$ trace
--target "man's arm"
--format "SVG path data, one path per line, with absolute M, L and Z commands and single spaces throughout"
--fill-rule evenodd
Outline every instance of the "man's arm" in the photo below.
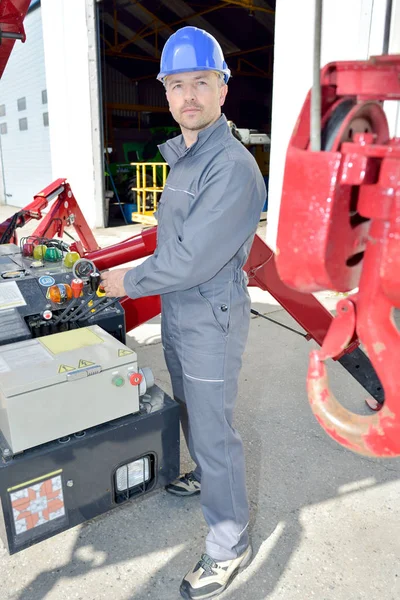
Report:
M 266 194 L 264 183 L 251 163 L 228 161 L 212 168 L 207 180 L 202 188 L 188 217 L 183 226 L 182 236 L 169 239 L 159 250 L 158 254 L 150 257 L 140 265 L 126 272 L 124 279 L 124 286 L 128 296 L 132 298 L 168 293 L 193 287 L 211 279 L 235 254 L 256 229 Z

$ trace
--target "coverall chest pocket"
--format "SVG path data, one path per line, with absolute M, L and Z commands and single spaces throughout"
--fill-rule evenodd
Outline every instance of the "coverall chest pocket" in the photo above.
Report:
M 175 185 L 167 183 L 163 193 L 163 211 L 165 219 L 174 221 L 182 224 L 187 218 L 189 214 L 191 206 L 196 195 L 188 189 L 181 188 Z
M 183 226 L 189 214 L 194 197 L 192 192 L 177 188 L 167 183 L 163 192 L 158 208 L 157 214 L 158 224 L 161 229 L 161 239 L 164 241 L 171 237 L 181 236 L 183 232 Z
M 223 284 L 213 283 L 206 283 L 199 286 L 196 289 L 198 296 L 208 309 L 210 316 L 221 331 L 226 336 L 229 332 L 230 318 L 231 308 L 230 310 L 231 290 L 231 282 Z

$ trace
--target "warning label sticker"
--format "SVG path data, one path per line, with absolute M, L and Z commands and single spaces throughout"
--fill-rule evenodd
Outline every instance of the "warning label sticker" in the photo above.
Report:
M 71 366 L 63 364 L 59 367 L 58 371 L 59 375 L 61 373 L 65 373 L 71 371 L 76 370 L 76 367 Z
M 94 362 L 85 360 L 86 359 L 82 359 L 79 361 L 78 368 L 82 368 L 92 366 L 95 364 Z
M 17 536 L 35 528 L 41 526 L 50 529 L 48 523 L 57 519 L 65 518 L 65 507 L 61 474 L 57 476 L 37 482 L 33 482 L 27 487 L 13 491 L 9 495 L 12 507 L 12 513 L 14 521 L 15 532 Z
M 128 349 L 119 349 L 118 352 L 118 357 L 123 357 L 128 355 L 133 354 L 133 351 L 132 351 Z

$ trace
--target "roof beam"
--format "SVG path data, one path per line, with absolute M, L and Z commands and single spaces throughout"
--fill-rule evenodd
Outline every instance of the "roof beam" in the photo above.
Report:
M 118 7 L 122 8 L 144 24 L 155 31 L 157 31 L 166 40 L 174 31 L 169 25 L 161 20 L 153 13 L 142 5 L 132 1 L 133 0 L 117 0 Z
M 220 0 L 228 5 L 240 7 L 246 10 L 263 26 L 272 34 L 274 31 L 275 12 L 265 0 Z
M 132 44 L 133 43 L 140 48 L 149 55 L 155 58 L 160 58 L 160 52 L 151 44 L 147 41 L 137 36 L 137 33 L 125 25 L 118 21 L 115 24 L 113 16 L 108 13 L 104 12 L 101 15 L 101 19 L 114 30 L 116 26 L 118 32 L 128 40 L 132 40 Z
M 266 9 L 270 9 L 271 13 L 263 12 L 265 11 L 255 10 L 254 13 L 254 18 L 262 25 L 272 34 L 274 33 L 275 25 L 275 14 L 268 4 L 265 0 L 253 0 L 255 6 Z
M 215 28 L 205 19 L 201 16 L 198 16 L 195 11 L 191 8 L 182 0 L 160 0 L 169 10 L 173 12 L 181 18 L 185 18 L 186 22 L 194 26 L 204 29 L 214 36 L 219 42 L 225 54 L 229 54 L 235 52 L 237 52 L 241 49 L 229 40 Z

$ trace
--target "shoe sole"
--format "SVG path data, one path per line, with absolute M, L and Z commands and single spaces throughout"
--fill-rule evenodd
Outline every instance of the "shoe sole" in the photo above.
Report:
M 220 589 L 205 595 L 199 596 L 191 596 L 189 590 L 181 584 L 180 591 L 181 596 L 186 600 L 206 600 L 217 596 L 223 593 L 233 581 L 236 577 L 239 574 L 249 566 L 251 562 L 253 555 L 252 548 L 249 555 L 244 564 L 242 563 L 231 575 L 224 587 Z
M 184 496 L 188 497 L 200 494 L 200 491 L 202 490 L 197 490 L 193 492 L 187 492 L 183 491 L 181 492 L 169 489 L 166 486 L 165 490 L 169 493 L 178 496 L 182 497 Z

